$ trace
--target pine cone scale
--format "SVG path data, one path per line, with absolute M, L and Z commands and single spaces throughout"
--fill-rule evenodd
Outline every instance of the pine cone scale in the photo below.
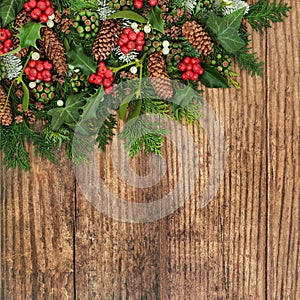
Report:
M 6 103 L 7 98 L 7 94 L 4 88 L 0 85 L 0 119 L 1 123 L 3 126 L 7 126 L 11 125 L 13 121 L 13 117 L 12 112 L 11 105 L 9 101 Z

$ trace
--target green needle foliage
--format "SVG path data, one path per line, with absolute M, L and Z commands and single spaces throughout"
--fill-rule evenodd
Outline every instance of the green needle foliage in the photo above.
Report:
M 258 2 L 250 6 L 249 13 L 245 16 L 248 20 L 250 25 L 257 31 L 263 31 L 263 29 L 270 28 L 272 23 L 279 22 L 283 22 L 283 17 L 287 17 L 287 12 L 292 8 L 281 0 L 277 5 L 276 0 L 270 4 L 268 0 L 259 0 Z

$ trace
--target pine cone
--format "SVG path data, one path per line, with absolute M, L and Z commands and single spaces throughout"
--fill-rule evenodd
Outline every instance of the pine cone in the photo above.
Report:
M 0 85 L 0 120 L 2 125 L 7 126 L 11 125 L 13 121 L 11 106 L 9 102 L 6 103 L 7 98 L 7 94 L 4 88 Z M 5 110 L 4 108 L 5 106 Z M 6 107 L 5 105 L 6 104 Z
M 99 32 L 98 33 L 93 46 L 93 53 L 96 61 L 98 62 L 106 60 L 110 54 L 114 49 L 117 45 L 118 40 L 120 35 L 121 27 L 118 21 L 116 20 L 111 19 L 104 21 L 102 26 Z
M 54 69 L 58 74 L 60 76 L 64 77 L 67 73 L 68 68 L 67 63 L 65 51 L 63 44 L 55 32 L 51 29 L 47 27 L 43 27 L 41 30 L 41 35 L 42 43 L 41 43 L 48 58 L 52 61 Z
M 24 10 L 24 9 L 20 11 L 16 17 L 14 22 L 14 26 L 17 30 L 18 29 L 22 27 L 27 23 L 32 21 L 32 19 L 28 13 Z
M 16 56 L 21 59 L 25 56 L 26 56 L 29 51 L 30 47 L 24 47 L 26 48 L 22 48 L 19 52 L 15 53 Z M 18 37 L 14 36 L 10 39 L 13 41 L 13 49 L 15 49 L 20 45 L 20 41 Z
M 173 89 L 172 84 L 166 71 L 166 66 L 161 52 L 155 52 L 149 55 L 147 70 L 148 70 L 148 76 L 150 77 L 150 81 L 156 92 L 158 96 L 164 99 L 168 99 L 172 97 L 173 95 Z
M 210 37 L 206 31 L 195 21 L 188 21 L 183 24 L 182 28 L 182 32 L 184 36 L 191 45 L 201 54 L 205 56 L 210 54 L 213 50 L 213 44 Z

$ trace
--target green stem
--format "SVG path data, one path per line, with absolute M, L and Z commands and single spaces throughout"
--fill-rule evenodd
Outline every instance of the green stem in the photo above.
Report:
M 139 61 L 139 59 L 137 59 L 134 61 L 126 64 L 119 67 L 106 67 L 111 70 L 115 73 L 119 72 L 121 70 L 126 68 L 130 66 L 136 65 L 137 67 L 141 67 L 143 64 L 143 62 L 146 56 L 146 52 Z

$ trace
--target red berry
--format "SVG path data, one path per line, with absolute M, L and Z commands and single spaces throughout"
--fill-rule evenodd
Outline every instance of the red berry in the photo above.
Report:
M 192 70 L 193 66 L 192 64 L 188 63 L 186 63 L 186 70 Z
M 152 6 L 156 6 L 157 4 L 157 0 L 149 0 L 149 5 Z
M 10 51 L 10 48 L 4 47 L 3 49 L 4 53 L 6 53 Z
M 46 14 L 44 15 L 50 16 L 54 13 L 54 9 L 51 7 L 47 7 L 44 12 Z
M 35 81 L 36 79 L 36 77 L 28 75 L 28 79 L 31 81 Z
M 201 67 L 199 64 L 194 64 L 192 70 L 193 68 L 193 71 L 199 74 L 202 68 Z
M 37 71 L 40 72 L 44 70 L 44 66 L 43 63 L 38 63 L 36 66 Z
M 51 2 L 47 0 L 45 1 L 47 6 L 47 7 L 51 7 Z
M 124 54 L 129 54 L 130 52 L 129 48 L 127 46 L 123 46 L 122 45 L 121 50 Z
M 185 72 L 185 73 L 190 80 L 192 78 L 194 73 L 191 71 L 189 70 Z
M 191 63 L 191 59 L 188 55 L 187 57 L 185 57 L 183 61 L 186 63 Z
M 36 77 L 38 72 L 37 71 L 36 69 L 32 68 L 31 67 L 29 74 L 29 76 Z
M 203 69 L 200 65 L 201 69 L 199 72 L 199 75 L 202 75 L 204 72 L 204 67 Z
M 94 84 L 100 85 L 102 82 L 102 77 L 98 75 L 96 75 L 94 82 Z
M 39 18 L 40 18 L 40 22 L 42 23 L 46 23 L 48 20 L 48 15 L 44 14 L 41 14 Z
M 28 62 L 28 66 L 31 68 L 35 68 L 37 62 L 33 60 L 31 60 Z
M 106 68 L 106 66 L 104 62 L 100 62 L 98 65 L 99 68 Z
M 129 40 L 128 35 L 122 34 L 121 38 L 120 36 L 120 41 L 124 42 L 123 43 L 123 44 L 127 44 Z
M 7 35 L 5 31 L 6 30 L 0 29 L 0 41 L 3 42 L 7 39 Z
M 135 32 L 131 32 L 131 34 L 130 32 L 128 36 L 131 41 L 135 41 L 137 37 L 137 34 Z
M 42 1 L 38 1 L 40 2 L 37 2 L 37 8 L 39 8 L 39 9 L 44 11 L 47 7 L 46 2 Z
M 105 74 L 107 70 L 108 69 L 104 66 L 100 66 L 99 68 L 98 66 L 98 72 L 97 70 L 98 75 L 103 74 Z
M 6 34 L 7 38 L 11 38 L 12 35 L 10 31 L 11 30 L 5 29 L 4 30 Z
M 188 80 L 188 77 L 186 73 L 183 73 L 181 77 L 182 77 L 183 80 Z
M 42 14 L 41 10 L 38 8 L 36 8 L 32 10 L 30 14 L 31 18 L 35 20 L 39 19 L 39 18 Z
M 13 45 L 13 44 L 12 40 L 8 39 L 4 42 L 4 47 L 7 47 L 9 50 Z
M 193 73 L 193 77 L 192 75 L 191 80 L 196 81 L 198 79 L 199 75 L 198 73 Z
M 135 0 L 134 3 L 134 7 L 137 9 L 141 9 L 143 6 L 143 2 L 139 0 Z
M 129 41 L 127 44 L 127 47 L 130 49 L 128 50 L 133 50 L 135 47 L 135 43 L 133 41 Z
M 103 81 L 103 86 L 107 88 L 107 87 L 111 86 L 112 82 L 111 79 L 107 78 L 106 77 Z
M 143 45 L 136 45 L 136 49 L 139 53 L 140 52 L 143 50 Z
M 50 61 L 46 61 L 43 63 L 44 69 L 48 70 L 52 70 L 53 66 L 52 63 L 48 62 Z
M 3 43 L 0 42 L 0 50 L 2 50 L 4 46 L 3 47 Z
M 136 45 L 144 45 L 145 42 L 144 39 L 137 39 L 136 41 Z
M 48 70 L 44 70 L 42 73 L 43 79 L 45 80 L 52 77 L 51 72 Z
M 125 43 L 120 39 L 118 41 L 118 46 L 122 47 Z
M 107 70 L 105 74 L 105 77 L 108 78 L 113 78 L 114 74 L 112 70 Z
M 127 29 L 126 27 L 123 31 L 123 32 L 122 36 L 123 34 L 127 35 L 132 32 L 132 30 L 129 26 Z
M 198 64 L 199 63 L 199 59 L 195 57 L 192 57 L 191 60 L 191 64 Z
M 113 88 L 114 87 L 110 86 L 104 89 L 104 90 L 106 94 L 110 94 L 113 90 Z
M 28 3 L 29 7 L 31 8 L 35 8 L 37 4 L 36 0 L 30 0 Z
M 39 80 L 43 80 L 44 79 L 42 73 L 43 72 L 38 72 L 36 78 L 37 79 Z
M 178 69 L 181 71 L 185 71 L 186 69 L 186 64 L 182 62 L 180 64 L 179 62 Z
M 24 73 L 28 76 L 31 70 L 31 68 L 30 67 L 27 67 L 24 69 Z
M 137 34 L 137 39 L 141 38 L 144 39 L 145 35 L 143 31 L 139 31 Z
M 88 79 L 89 82 L 93 84 L 95 80 L 96 76 L 97 75 L 93 73 L 93 74 L 90 75 Z
M 31 6 L 30 8 L 29 3 L 25 3 L 24 6 L 24 8 L 26 12 L 30 12 L 31 10 Z

